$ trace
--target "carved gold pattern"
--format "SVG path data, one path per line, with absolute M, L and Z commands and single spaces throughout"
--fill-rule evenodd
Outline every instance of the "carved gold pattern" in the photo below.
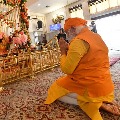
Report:
M 44 47 L 42 51 L 28 52 L 22 53 L 17 56 L 13 56 L 1 57 L 0 60 L 0 87 L 4 86 L 4 84 L 10 83 L 21 79 L 29 76 L 30 77 L 34 77 L 36 73 L 43 72 L 48 69 L 51 69 L 59 65 L 60 54 L 60 50 L 58 46 L 57 39 L 53 38 L 55 39 L 54 44 L 55 47 L 53 47 L 53 43 L 52 40 L 45 46 Z

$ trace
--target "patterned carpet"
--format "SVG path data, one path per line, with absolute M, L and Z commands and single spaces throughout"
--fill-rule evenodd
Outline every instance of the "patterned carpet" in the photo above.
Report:
M 70 105 L 63 103 L 59 101 L 55 101 L 53 104 L 49 105 L 44 105 L 44 101 L 47 95 L 47 90 L 54 80 L 56 80 L 60 75 L 61 77 L 62 73 L 59 68 L 55 68 L 52 70 L 50 70 L 43 73 L 38 74 L 34 79 L 27 78 L 21 81 L 7 85 L 6 84 L 5 89 L 4 91 L 0 93 L 0 120 L 90 120 L 90 119 L 78 106 Z M 115 85 L 115 94 L 116 98 L 120 104 L 120 61 L 119 61 L 111 67 L 111 72 Z M 100 111 L 103 117 L 103 120 L 120 120 L 120 117 L 113 115 L 104 111 Z

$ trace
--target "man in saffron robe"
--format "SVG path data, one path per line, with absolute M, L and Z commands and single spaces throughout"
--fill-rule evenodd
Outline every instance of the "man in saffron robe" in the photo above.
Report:
M 61 52 L 61 56 L 60 65 L 61 69 L 66 75 L 56 80 L 50 87 L 48 91 L 48 95 L 45 104 L 50 104 L 56 100 L 59 99 L 57 100 L 71 104 L 79 105 L 82 110 L 93 120 L 102 120 L 102 117 L 99 111 L 100 108 L 117 115 L 120 115 L 119 108 L 119 107 L 116 102 L 113 102 L 114 98 L 114 85 L 111 78 L 109 64 L 108 49 L 106 45 L 99 34 L 93 32 L 88 29 L 86 20 L 79 18 L 68 18 L 65 22 L 64 26 L 64 30 L 66 31 L 67 36 L 69 40 L 69 44 L 65 42 L 64 38 L 60 38 L 59 43 L 60 50 Z

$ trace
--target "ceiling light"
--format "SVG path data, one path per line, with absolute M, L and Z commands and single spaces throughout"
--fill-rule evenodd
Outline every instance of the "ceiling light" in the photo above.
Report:
M 41 4 L 38 4 L 39 7 Z

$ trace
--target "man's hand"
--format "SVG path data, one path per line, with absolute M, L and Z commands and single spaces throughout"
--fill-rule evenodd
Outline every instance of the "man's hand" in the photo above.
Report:
M 59 41 L 59 45 L 61 53 L 61 55 L 65 55 L 63 54 L 67 55 L 68 47 L 68 43 L 63 39 L 65 38 L 60 38 Z

